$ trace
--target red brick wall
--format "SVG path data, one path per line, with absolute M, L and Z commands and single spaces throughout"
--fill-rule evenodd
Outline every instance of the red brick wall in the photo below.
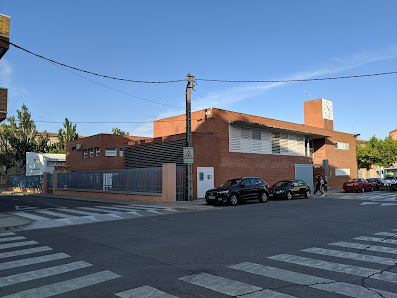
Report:
M 333 120 L 325 119 L 323 118 L 322 103 L 322 99 L 316 99 L 318 100 L 313 100 L 304 102 L 304 124 L 310 126 L 322 128 L 324 128 L 328 130 L 333 130 Z
M 144 137 L 127 136 L 123 136 L 108 134 L 100 134 L 68 142 L 66 143 L 66 163 L 68 171 L 88 171 L 99 170 L 124 169 L 124 158 L 119 156 L 120 147 L 121 148 L 130 141 L 144 139 Z M 105 156 L 105 147 L 117 147 L 117 156 Z M 95 147 L 100 147 L 100 156 L 96 156 Z M 89 151 L 91 147 L 94 151 L 94 156 L 90 158 Z M 75 150 L 76 144 L 81 144 L 81 150 Z M 87 149 L 87 158 L 83 158 L 84 149 Z

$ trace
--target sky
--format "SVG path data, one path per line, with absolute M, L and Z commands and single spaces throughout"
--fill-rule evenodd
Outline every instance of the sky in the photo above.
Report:
M 218 1 L 122 1 L 80 0 L 56 1 L 0 0 L 0 14 L 11 16 L 10 41 L 33 52 L 62 63 L 97 73 L 134 80 L 158 81 L 183 80 L 189 72 L 198 79 L 243 80 L 284 80 L 347 76 L 397 71 L 397 0 L 338 0 Z M 153 137 L 152 121 L 185 113 L 185 82 L 162 84 L 143 84 L 110 80 L 60 67 L 10 46 L 9 50 L 0 61 L 0 87 L 8 88 L 8 116 L 16 115 L 16 111 L 26 104 L 39 131 L 57 132 L 66 118 L 76 124 L 78 133 L 85 136 L 110 132 L 115 126 L 133 135 Z M 384 138 L 397 127 L 397 74 L 350 79 L 285 83 L 227 83 L 199 81 L 192 95 L 192 109 L 217 108 L 296 123 L 304 123 L 303 104 L 309 90 L 309 99 L 326 98 L 333 101 L 334 130 L 360 135 L 360 139 Z

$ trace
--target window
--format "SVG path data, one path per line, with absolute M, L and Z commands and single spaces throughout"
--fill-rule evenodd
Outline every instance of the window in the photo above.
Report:
M 96 152 L 96 156 L 100 156 L 100 148 L 98 147 L 95 148 Z
M 123 148 L 120 148 L 119 151 L 119 156 L 122 157 L 123 157 Z
M 61 166 L 65 166 L 66 165 L 66 161 L 52 161 L 48 160 L 47 163 L 47 167 Z
M 94 156 L 93 148 L 90 148 L 89 151 L 89 156 L 92 157 Z
M 83 158 L 87 158 L 87 149 L 84 149 L 83 152 Z
M 5 184 L 6 182 L 6 177 L 5 176 L 1 176 L 1 184 Z
M 4 164 L 2 167 L 2 171 L 5 172 L 7 171 L 7 168 Z
M 106 147 L 105 150 L 105 156 L 117 156 L 117 147 Z
M 275 154 L 280 154 L 280 134 L 278 133 L 273 133 L 272 131 L 272 153 Z
M 349 150 L 349 145 L 348 143 L 336 142 L 335 141 L 334 147 L 335 149 L 348 150 Z

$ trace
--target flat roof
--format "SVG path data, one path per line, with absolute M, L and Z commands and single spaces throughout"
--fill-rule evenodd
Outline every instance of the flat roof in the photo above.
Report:
M 257 123 L 247 121 L 237 120 L 235 121 L 229 121 L 230 124 L 236 124 L 240 126 L 252 127 L 263 128 L 267 128 L 271 130 L 278 131 L 289 132 L 293 132 L 310 136 L 313 139 L 317 139 L 331 137 L 331 135 L 314 133 L 304 130 L 299 130 L 282 127 L 276 126 Z

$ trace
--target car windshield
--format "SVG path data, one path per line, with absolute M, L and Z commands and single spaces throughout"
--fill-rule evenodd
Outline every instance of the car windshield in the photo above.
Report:
M 290 182 L 291 181 L 280 181 L 276 183 L 272 186 L 275 187 L 283 187 L 287 186 Z
M 354 180 L 350 180 L 349 182 L 362 182 L 361 179 L 352 179 Z
M 242 179 L 240 178 L 236 179 L 232 179 L 228 180 L 219 186 L 222 187 L 228 187 L 233 186 L 239 183 Z

